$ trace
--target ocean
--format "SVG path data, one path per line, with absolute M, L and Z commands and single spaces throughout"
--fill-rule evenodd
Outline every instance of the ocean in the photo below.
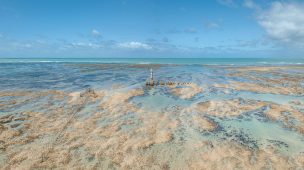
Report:
M 304 58 L 91 58 L 86 58 L 0 58 L 0 63 L 32 63 L 45 62 L 68 63 L 106 63 L 111 64 L 109 63 L 140 64 L 192 64 L 223 65 L 221 64 L 228 65 L 273 65 L 296 64 L 304 64 Z

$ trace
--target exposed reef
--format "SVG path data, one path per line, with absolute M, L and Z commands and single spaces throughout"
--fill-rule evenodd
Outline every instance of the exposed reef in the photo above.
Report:
M 301 112 L 296 109 L 292 108 L 291 106 L 285 105 L 271 104 L 268 111 L 267 110 L 266 115 L 271 119 L 276 121 L 280 121 L 287 127 L 291 129 L 295 129 L 299 131 L 300 133 L 304 134 L 304 113 Z
M 304 95 L 304 89 L 303 85 L 304 79 L 303 73 L 302 71 L 304 68 L 303 66 L 296 66 L 268 67 L 256 66 L 254 67 L 236 67 L 234 68 L 230 67 L 226 68 L 231 71 L 228 75 L 234 79 L 238 79 L 242 78 L 242 81 L 231 81 L 227 84 L 215 84 L 216 87 L 225 88 L 231 88 L 237 90 L 242 90 L 255 92 L 262 93 L 268 93 L 288 95 Z M 295 71 L 288 74 L 288 69 L 292 69 Z
M 272 83 L 267 84 L 263 84 L 246 82 L 240 82 L 232 81 L 228 83 L 230 84 L 215 84 L 214 86 L 218 88 L 229 88 L 240 91 L 249 91 L 261 93 L 284 94 L 282 95 L 303 95 L 304 93 L 304 88 L 297 86 L 289 87 L 277 86 L 269 85 Z
M 250 100 L 248 101 L 240 99 L 235 99 L 231 100 L 225 100 L 221 101 L 219 100 L 215 100 L 203 102 L 201 102 L 194 106 L 195 111 L 206 113 L 206 114 L 215 116 L 220 117 L 226 117 L 237 116 L 241 114 L 245 113 L 249 111 L 258 109 L 266 105 L 266 103 L 265 102 Z
M 145 74 L 137 75 L 137 73 L 146 71 L 146 66 L 131 65 L 127 67 L 123 65 L 95 65 L 85 64 L 80 66 L 72 64 L 68 66 L 94 79 L 95 72 L 106 71 L 105 78 L 108 74 L 113 78 L 102 81 L 96 78 L 99 86 L 88 81 L 78 87 L 68 88 L 67 90 L 27 89 L 0 91 L 0 169 L 302 169 L 304 164 L 304 112 L 302 67 L 220 67 L 208 72 L 199 66 L 192 71 L 187 67 L 177 66 L 173 69 L 166 65 L 149 66 L 164 72 L 176 73 L 177 78 L 189 78 L 193 84 L 158 86 L 154 88 L 147 88 L 142 82 L 145 78 Z M 132 80 L 114 81 L 129 69 L 134 73 Z M 272 94 L 266 97 L 262 94 Z M 72 82 L 77 83 L 78 79 Z

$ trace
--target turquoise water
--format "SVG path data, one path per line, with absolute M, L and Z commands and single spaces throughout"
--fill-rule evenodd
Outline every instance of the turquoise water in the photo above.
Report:
M 225 129 L 225 133 L 229 135 L 228 139 L 237 139 L 241 143 L 247 145 L 251 147 L 257 147 L 262 148 L 273 147 L 279 150 L 280 152 L 291 155 L 299 152 L 299 150 L 303 149 L 304 137 L 303 135 L 287 129 L 283 127 L 278 124 L 271 122 L 257 120 L 255 117 L 250 117 L 246 120 L 242 119 L 219 120 L 221 126 Z
M 288 64 L 304 64 L 304 58 L 0 58 L 0 63 L 24 63 L 47 62 L 52 62 L 75 63 L 116 63 L 139 64 L 202 64 L 219 65 L 223 64 L 232 65 L 270 65 L 277 64 L 281 65 Z
M 146 110 L 152 110 L 158 112 L 164 111 L 169 108 L 178 106 L 181 107 L 189 106 L 191 103 L 190 101 L 179 99 L 174 97 L 167 94 L 167 95 L 162 92 L 161 93 L 159 89 L 150 89 L 147 93 L 146 95 L 134 98 L 134 102 L 140 104 L 140 106 Z

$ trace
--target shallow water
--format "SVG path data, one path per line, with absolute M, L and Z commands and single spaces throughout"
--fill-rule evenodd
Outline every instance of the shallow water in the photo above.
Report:
M 303 148 L 304 136 L 296 132 L 281 126 L 279 124 L 267 121 L 261 121 L 253 117 L 242 119 L 220 120 L 219 123 L 227 134 L 223 135 L 233 136 L 229 138 L 234 138 L 241 141 L 239 142 L 246 145 L 246 141 L 250 147 L 258 147 L 262 149 L 266 147 L 271 146 L 277 149 L 281 152 L 288 155 L 296 154 L 302 152 Z M 243 137 L 248 139 L 244 141 L 241 140 Z M 242 136 L 238 136 L 239 133 Z
M 184 107 L 185 106 L 189 106 L 191 102 L 187 100 L 180 99 L 173 96 L 170 96 L 170 94 L 167 94 L 156 88 L 154 88 L 149 90 L 148 90 L 146 95 L 137 97 L 132 100 L 136 103 L 140 105 L 140 107 L 141 107 L 146 110 L 152 110 L 158 112 L 165 111 L 166 108 L 168 108 L 176 106 Z
M 264 101 L 273 102 L 279 104 L 289 104 L 290 102 L 298 100 L 299 101 L 304 101 L 304 96 L 295 96 L 289 95 L 271 94 L 264 94 L 248 92 L 239 92 L 239 96 L 246 99 L 251 99 Z
M 1 148 L 0 167 L 28 169 L 35 168 L 58 168 L 62 167 L 71 168 L 81 167 L 86 168 L 99 167 L 125 169 L 133 168 L 138 169 L 171 169 L 219 168 L 225 164 L 234 167 L 233 161 L 225 161 L 229 159 L 238 160 L 238 165 L 244 168 L 260 168 L 270 162 L 276 167 L 275 160 L 282 159 L 278 165 L 286 167 L 301 167 L 304 163 L 304 134 L 304 110 L 303 80 L 301 80 L 304 69 L 303 65 L 291 66 L 279 66 L 284 69 L 260 71 L 254 71 L 245 69 L 255 69 L 260 65 L 244 67 L 242 71 L 237 70 L 241 66 L 207 66 L 176 63 L 172 64 L 118 64 L 68 63 L 60 59 L 61 62 L 39 63 L 40 62 L 9 63 L 14 60 L 8 60 L 0 64 L 0 119 L 2 123 L 0 136 Z M 149 75 L 150 68 L 154 69 L 155 79 L 164 81 L 191 82 L 194 86 L 168 86 L 146 87 L 145 82 Z M 269 88 L 270 93 L 257 89 L 240 89 L 230 85 L 231 82 L 260 83 L 263 88 Z M 247 155 L 239 155 L 240 152 L 255 154 L 261 165 L 245 161 L 252 159 Z M 283 82 L 276 84 L 270 83 L 272 79 L 279 79 L 283 77 Z M 280 111 L 274 110 L 270 116 L 269 111 L 273 105 L 280 107 Z M 211 102 L 201 109 L 198 105 L 202 103 Z M 289 87 L 281 86 L 286 82 L 293 85 Z M 265 161 L 264 156 L 269 157 L 274 160 Z M 256 78 L 260 78 L 260 82 L 247 75 L 252 75 Z M 231 76 L 231 73 L 237 73 L 241 76 Z M 273 86 L 281 88 L 273 91 Z M 194 95 L 187 96 L 190 91 Z M 199 162 L 205 162 L 204 166 Z M 81 158 L 76 157 L 81 154 Z

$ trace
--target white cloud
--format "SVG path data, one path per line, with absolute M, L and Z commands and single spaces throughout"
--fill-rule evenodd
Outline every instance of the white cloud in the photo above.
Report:
M 93 29 L 91 33 L 92 33 L 93 36 L 97 37 L 101 37 L 101 34 L 98 30 L 94 29 Z
M 233 7 L 237 6 L 237 3 L 233 0 L 217 0 L 217 2 L 221 4 L 226 6 Z
M 216 29 L 220 27 L 220 25 L 218 23 L 214 22 L 206 22 L 205 24 L 204 22 L 204 27 L 207 29 Z
M 291 3 L 273 2 L 270 8 L 266 10 L 262 10 L 258 15 L 258 20 L 259 24 L 263 27 L 268 35 L 273 39 L 279 42 L 298 47 L 304 47 L 304 4 L 296 3 Z
M 88 42 L 73 42 L 67 45 L 69 45 L 69 46 L 76 49 L 79 48 L 93 49 L 97 49 L 101 47 L 101 45 L 99 44 Z
M 152 49 L 152 46 L 149 45 L 144 43 L 132 41 L 131 42 L 127 42 L 118 44 L 119 47 L 129 49 L 143 49 L 148 50 Z
M 258 4 L 257 4 L 252 0 L 244 0 L 244 1 L 243 5 L 248 8 L 251 9 L 259 10 L 260 8 Z

